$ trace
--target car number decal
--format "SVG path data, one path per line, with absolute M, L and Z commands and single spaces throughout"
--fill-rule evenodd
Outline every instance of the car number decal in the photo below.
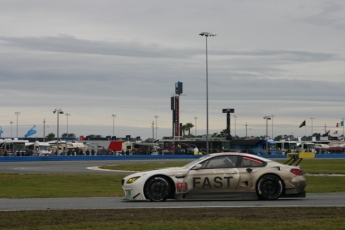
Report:
M 176 188 L 177 192 L 187 192 L 188 188 L 187 183 L 185 182 L 179 182 L 181 183 L 176 183 Z

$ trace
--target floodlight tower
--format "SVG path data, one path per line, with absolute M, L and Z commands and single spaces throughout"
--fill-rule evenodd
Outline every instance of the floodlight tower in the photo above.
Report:
M 15 112 L 16 116 L 17 114 L 17 119 L 16 132 L 16 136 L 18 139 L 18 114 L 19 116 L 20 112 Z
M 266 142 L 266 154 L 268 154 L 268 120 L 271 120 L 271 117 L 267 116 L 264 116 L 263 119 L 266 119 L 266 134 L 265 138 Z
M 69 134 L 68 129 L 68 118 L 71 114 L 70 113 L 66 113 L 65 115 L 67 118 L 67 136 Z
M 197 119 L 199 118 L 195 117 L 194 116 L 195 122 L 195 138 L 197 135 Z
M 206 38 L 206 154 L 209 154 L 209 124 L 208 107 L 208 53 L 207 38 L 209 37 L 216 36 L 216 34 L 214 33 L 206 32 L 202 32 L 198 35 L 203 36 L 207 37 Z
M 64 114 L 63 110 L 61 109 L 56 109 L 52 112 L 55 114 L 56 112 L 57 116 L 57 139 L 56 137 L 57 142 L 57 146 L 56 155 L 59 155 L 59 114 Z
M 11 140 L 12 138 L 12 126 L 13 122 L 11 121 L 10 120 L 11 128 Z
M 158 129 L 157 122 L 157 118 L 160 118 L 156 115 L 154 116 L 156 119 L 156 135 L 155 139 L 157 140 L 157 133 Z
M 114 133 L 114 120 L 116 116 L 115 114 L 112 114 L 113 120 L 113 138 L 115 136 Z

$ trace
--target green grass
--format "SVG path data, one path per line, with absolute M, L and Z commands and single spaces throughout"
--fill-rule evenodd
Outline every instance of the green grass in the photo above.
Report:
M 324 177 L 312 176 L 306 176 L 307 183 L 306 192 L 309 193 L 328 193 L 341 192 L 345 192 L 345 177 L 332 177 L 328 176 Z
M 44 198 L 51 197 L 49 198 L 68 197 L 100 197 L 123 196 L 123 191 L 121 187 L 121 181 L 124 176 L 122 175 L 105 175 L 83 174 L 77 174 L 73 175 L 65 174 L 0 174 L 0 198 Z
M 224 208 L 158 209 L 123 209 L 101 210 L 55 210 L 33 211 L 7 212 L 2 212 L 0 216 L 0 229 L 34 229 L 38 230 L 63 229 L 94 229 L 98 230 L 117 229 L 150 229 L 154 230 L 171 229 L 173 230 L 178 229 L 242 229 L 263 230 L 270 229 L 285 229 L 289 230 L 300 229 L 344 229 L 345 213 L 345 208 L 326 207 L 308 208 L 271 208 Z
M 345 174 L 345 159 L 303 159 L 300 165 L 303 169 L 304 173 L 315 174 Z M 278 162 L 284 163 L 287 160 L 279 160 Z
M 68 229 L 75 230 L 80 229 L 85 230 L 89 229 L 98 230 L 129 230 L 127 229 L 136 230 L 174 230 L 179 229 L 192 230 L 199 229 L 218 230 L 239 229 L 262 230 L 279 230 L 283 229 L 287 230 L 304 229 L 319 229 L 321 230 L 326 229 L 330 230 L 343 229 L 343 225 L 345 218 L 329 219 L 320 219 L 311 221 L 305 220 L 295 220 L 265 221 L 264 219 L 261 221 L 246 221 L 230 218 L 228 218 L 209 220 L 177 221 L 164 221 L 160 220 L 152 221 L 123 221 L 115 222 L 117 221 L 107 222 L 86 222 L 74 224 L 52 225 L 36 227 L 14 228 L 4 228 L 3 230 L 9 229 L 16 230 L 24 229 L 31 230 L 55 230 Z M 232 229 L 228 227 L 232 225 Z

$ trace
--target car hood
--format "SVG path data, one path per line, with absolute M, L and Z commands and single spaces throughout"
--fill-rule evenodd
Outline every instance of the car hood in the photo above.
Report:
M 163 174 L 169 176 L 173 176 L 181 173 L 185 173 L 189 171 L 189 169 L 188 168 L 180 167 L 172 167 L 168 168 L 165 168 L 150 170 L 138 172 L 130 175 L 124 178 L 132 177 L 148 175 L 152 175 Z

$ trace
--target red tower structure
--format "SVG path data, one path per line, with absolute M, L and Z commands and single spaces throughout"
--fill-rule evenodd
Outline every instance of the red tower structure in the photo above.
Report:
M 175 83 L 175 94 L 171 97 L 171 101 L 172 119 L 172 135 L 173 137 L 177 136 L 181 136 L 181 132 L 179 118 L 180 117 L 179 112 L 180 111 L 179 106 L 179 98 L 181 93 L 182 95 L 183 91 L 183 83 L 178 81 L 178 82 Z

